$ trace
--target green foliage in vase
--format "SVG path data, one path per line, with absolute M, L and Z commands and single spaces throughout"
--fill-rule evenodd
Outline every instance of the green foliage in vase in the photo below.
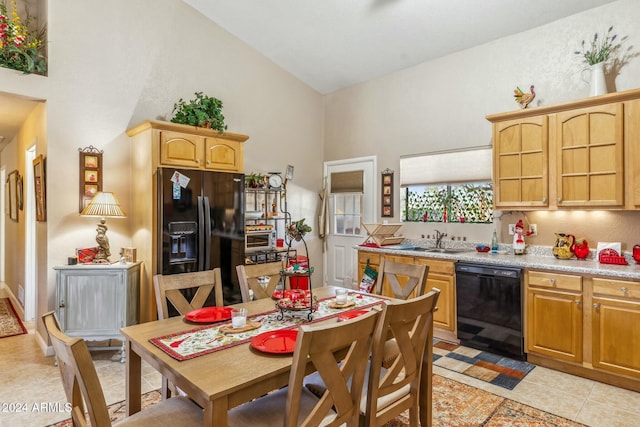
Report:
M 195 92 L 195 98 L 187 102 L 180 98 L 178 102 L 174 104 L 173 111 L 174 115 L 170 122 L 210 128 L 222 134 L 227 128 L 224 122 L 224 117 L 222 113 L 222 101 L 216 98 L 207 96 L 200 92 Z
M 613 44 L 617 38 L 617 34 L 612 34 L 613 26 L 611 26 L 605 35 L 601 36 L 596 32 L 590 42 L 589 44 L 584 40 L 581 41 L 581 50 L 573 52 L 577 55 L 582 56 L 584 61 L 589 65 L 597 64 L 608 60 L 612 54 L 616 52 L 620 48 L 621 44 Z
M 47 64 L 44 52 L 44 41 L 46 33 L 46 27 L 44 26 L 39 30 L 34 30 L 33 27 L 34 18 L 27 13 L 27 17 L 23 21 L 17 12 L 17 8 L 15 0 L 11 0 L 11 13 L 9 14 L 6 2 L 0 2 L 0 66 L 20 71 L 26 74 L 34 73 L 43 74 L 47 71 Z

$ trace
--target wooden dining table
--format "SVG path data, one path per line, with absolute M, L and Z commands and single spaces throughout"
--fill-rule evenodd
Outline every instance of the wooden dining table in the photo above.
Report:
M 292 354 L 271 354 L 258 351 L 252 348 L 248 342 L 186 360 L 178 361 L 150 342 L 151 339 L 184 331 L 193 328 L 193 324 L 186 323 L 182 316 L 129 326 L 120 329 L 125 338 L 126 360 L 126 414 L 131 415 L 141 410 L 141 393 L 142 359 L 189 396 L 193 400 L 204 409 L 204 426 L 228 426 L 227 415 L 229 409 L 287 385 L 292 361 Z M 429 379 L 423 378 L 421 389 L 430 391 L 421 397 L 429 400 L 429 408 L 421 408 L 421 417 L 425 422 L 423 426 L 430 425 L 431 351 L 425 351 L 425 358 L 423 368 L 427 370 Z M 247 308 L 249 316 L 275 310 L 275 305 L 272 299 L 261 299 L 232 306 Z M 330 297 L 335 294 L 335 287 L 321 287 L 313 290 L 313 295 L 321 299 Z M 333 317 L 320 322 L 336 322 L 337 318 Z M 314 370 L 309 365 L 309 374 Z

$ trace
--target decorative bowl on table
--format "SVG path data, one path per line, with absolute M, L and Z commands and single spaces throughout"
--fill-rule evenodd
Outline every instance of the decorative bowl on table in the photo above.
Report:
M 485 253 L 490 251 L 490 247 L 486 245 L 480 244 L 476 246 L 476 250 L 477 252 L 481 252 Z

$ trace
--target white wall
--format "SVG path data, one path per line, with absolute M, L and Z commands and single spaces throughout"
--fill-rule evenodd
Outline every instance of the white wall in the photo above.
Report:
M 52 266 L 63 264 L 76 248 L 95 244 L 95 219 L 78 217 L 78 148 L 92 145 L 104 151 L 104 190 L 115 192 L 127 211 L 130 204 L 129 138 L 125 134 L 126 129 L 146 119 L 169 119 L 174 102 L 181 98 L 190 99 L 197 90 L 219 98 L 224 102 L 223 112 L 230 131 L 250 135 L 245 147 L 245 171 L 284 171 L 287 164 L 295 165 L 296 173 L 291 187 L 289 207 L 294 218 L 315 213 L 317 194 L 321 189 L 323 117 L 322 96 L 208 20 L 180 0 L 121 0 L 106 2 L 92 0 L 80 2 L 49 1 L 48 17 L 49 63 L 48 77 L 23 75 L 10 70 L 0 69 L 0 90 L 47 100 L 47 178 L 48 214 L 47 229 L 48 249 L 46 289 L 39 290 L 45 297 L 38 307 L 39 314 L 53 307 L 55 277 Z M 108 221 L 111 247 L 130 246 L 129 220 L 114 219 Z M 311 263 L 322 271 L 320 244 L 312 241 Z
M 631 48 L 634 53 L 615 76 L 609 76 L 609 91 L 619 91 L 636 88 L 640 86 L 640 4 L 637 0 L 621 0 L 541 27 L 466 50 L 333 93 L 325 97 L 325 161 L 367 155 L 377 155 L 379 172 L 389 167 L 399 175 L 399 157 L 405 155 L 491 144 L 491 124 L 485 120 L 485 115 L 519 109 L 512 96 L 516 85 L 528 90 L 530 84 L 534 84 L 537 96 L 530 108 L 536 105 L 548 105 L 583 98 L 588 95 L 588 85 L 581 77 L 583 65 L 575 51 L 580 49 L 581 41 L 607 29 L 611 24 L 619 37 L 629 36 L 622 48 Z M 407 224 L 401 230 L 407 236 L 415 237 L 421 234 L 432 234 L 435 227 L 452 235 L 464 235 L 476 241 L 489 240 L 493 226 Z M 396 195 L 395 219 L 399 221 L 399 201 Z M 537 243 L 551 245 L 552 240 Z

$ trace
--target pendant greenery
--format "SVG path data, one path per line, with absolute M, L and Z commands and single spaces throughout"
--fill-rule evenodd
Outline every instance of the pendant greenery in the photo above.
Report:
M 202 92 L 195 92 L 195 98 L 187 102 L 180 98 L 178 102 L 174 104 L 173 112 L 175 116 L 169 121 L 176 123 L 209 128 L 216 130 L 222 134 L 227 128 L 224 122 L 224 117 L 222 113 L 222 101 L 214 97 L 204 96 Z

